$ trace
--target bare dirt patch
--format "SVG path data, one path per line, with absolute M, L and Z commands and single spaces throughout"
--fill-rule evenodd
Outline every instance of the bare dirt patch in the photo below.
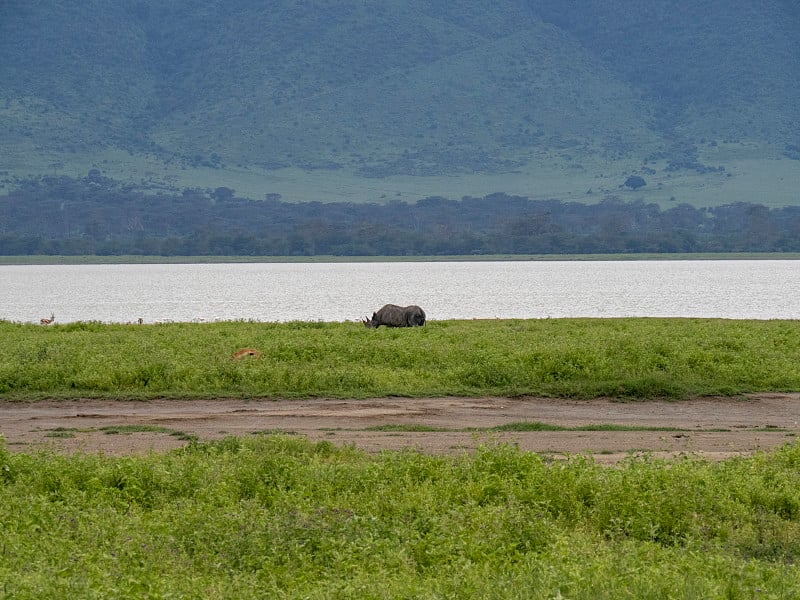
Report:
M 584 401 L 532 397 L 512 398 L 388 398 L 361 400 L 318 399 L 310 400 L 251 399 L 122 401 L 100 400 L 9 402 L 0 404 L 0 431 L 11 450 L 28 451 L 43 447 L 65 452 L 96 452 L 118 455 L 170 450 L 187 444 L 186 435 L 209 441 L 227 436 L 279 432 L 304 436 L 312 440 L 327 440 L 338 445 L 351 444 L 369 451 L 411 448 L 433 453 L 457 453 L 471 450 L 482 444 L 513 443 L 523 449 L 560 456 L 590 453 L 599 462 L 614 462 L 632 454 L 645 453 L 660 456 L 698 455 L 715 460 L 769 449 L 794 441 L 800 431 L 800 394 L 756 394 L 740 398 L 708 398 L 671 402 L 657 401 L 623 402 L 607 399 Z M 565 427 L 564 431 L 492 431 L 488 428 L 523 422 L 535 422 Z M 381 431 L 374 428 L 389 425 L 441 429 L 437 431 Z M 637 429 L 624 431 L 581 429 L 590 426 L 618 425 Z M 656 432 L 643 428 L 663 428 Z

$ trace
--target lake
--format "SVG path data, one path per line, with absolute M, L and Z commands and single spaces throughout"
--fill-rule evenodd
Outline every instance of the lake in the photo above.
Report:
M 370 315 L 385 303 L 418 304 L 425 309 L 429 320 L 460 319 L 591 317 L 713 317 L 737 319 L 800 319 L 800 263 L 790 260 L 636 260 L 630 261 L 566 261 L 275 263 L 59 265 L 0 265 L 0 319 L 35 323 L 54 312 L 58 323 L 78 321 L 135 322 L 140 318 L 147 322 L 236 320 L 273 321 L 351 321 Z

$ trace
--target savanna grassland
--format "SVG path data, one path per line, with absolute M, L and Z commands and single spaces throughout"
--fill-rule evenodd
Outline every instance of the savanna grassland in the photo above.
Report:
M 0 596 L 12 598 L 76 597 L 96 598 L 794 598 L 800 593 L 800 574 L 795 565 L 800 548 L 800 447 L 792 443 L 771 451 L 715 462 L 690 457 L 666 461 L 644 456 L 606 467 L 585 456 L 560 460 L 491 442 L 470 453 L 445 456 L 408 450 L 374 453 L 295 436 L 262 434 L 192 442 L 178 451 L 123 457 L 50 451 L 12 452 L 0 441 Z M 317 398 L 529 394 L 590 400 L 601 396 L 688 401 L 699 395 L 800 390 L 800 333 L 794 321 L 739 321 L 696 319 L 560 319 L 554 320 L 434 321 L 419 329 L 367 331 L 360 323 L 251 323 L 123 325 L 80 322 L 46 327 L 0 321 L 0 395 L 5 402 L 41 399 L 246 397 Z M 260 352 L 237 361 L 232 355 L 245 347 Z
M 800 573 L 794 565 L 800 549 L 800 447 L 795 445 L 749 458 L 713 463 L 692 459 L 664 462 L 639 458 L 609 469 L 582 458 L 553 462 L 508 446 L 482 447 L 470 456 L 444 457 L 410 451 L 367 454 L 353 448 L 283 436 L 259 436 L 193 444 L 181 451 L 120 459 L 94 455 L 17 454 L 0 449 L 0 591 L 7 598 L 598 598 L 795 598 L 800 592 Z
M 604 396 L 642 398 L 685 398 L 697 395 L 728 395 L 757 391 L 791 391 L 800 389 L 800 332 L 795 321 L 757 321 L 640 318 L 634 319 L 575 319 L 432 321 L 425 328 L 366 331 L 361 323 L 304 322 L 278 323 L 239 322 L 133 325 L 80 322 L 46 327 L 0 321 L 0 396 L 6 399 L 101 397 L 137 398 L 258 397 L 298 398 L 303 397 L 457 396 L 478 395 L 500 396 L 533 395 L 584 398 Z M 235 351 L 253 347 L 261 356 L 235 361 Z

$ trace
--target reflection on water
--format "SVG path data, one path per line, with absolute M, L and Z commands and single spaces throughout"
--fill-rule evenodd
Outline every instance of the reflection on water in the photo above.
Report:
M 0 319 L 37 322 L 55 312 L 57 322 L 85 321 L 132 322 L 242 320 L 271 321 L 343 321 L 360 319 L 385 303 L 420 304 L 431 319 L 663 316 L 780 319 L 800 319 L 800 270 L 796 261 L 766 260 L 737 260 L 733 261 L 536 261 L 480 262 L 295 263 L 67 265 L 30 265 L 0 266 Z

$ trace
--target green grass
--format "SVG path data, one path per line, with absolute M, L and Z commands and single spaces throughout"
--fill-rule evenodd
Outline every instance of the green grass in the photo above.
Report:
M 45 437 L 56 438 L 74 438 L 76 432 L 90 432 L 99 431 L 107 435 L 129 435 L 133 433 L 145 432 L 154 433 L 161 433 L 172 436 L 184 441 L 196 441 L 197 437 L 178 430 L 173 429 L 160 426 L 148 425 L 115 425 L 96 428 L 73 428 L 57 427 L 52 429 L 46 430 Z
M 262 435 L 191 444 L 180 451 L 136 457 L 11 453 L 0 443 L 0 596 L 11 598 L 486 598 L 656 598 L 795 598 L 800 592 L 800 443 L 767 453 L 715 463 L 692 458 L 665 462 L 646 457 L 630 459 L 610 469 L 585 458 L 554 461 L 507 446 L 482 446 L 472 455 L 443 457 L 409 451 L 374 454 L 297 437 Z
M 800 592 L 800 443 L 718 463 L 691 457 L 662 462 L 647 455 L 630 458 L 609 469 L 586 457 L 556 460 L 503 445 L 489 445 L 459 456 L 434 456 L 412 451 L 372 453 L 266 430 L 255 435 L 205 443 L 192 439 L 180 451 L 132 457 L 9 451 L 0 437 L 0 597 L 19 598 L 533 598 L 795 598 Z M 539 394 L 587 398 L 610 395 L 628 400 L 800 389 L 800 332 L 795 321 L 742 321 L 695 319 L 560 319 L 556 320 L 433 321 L 424 328 L 370 331 L 357 323 L 248 323 L 129 325 L 75 323 L 48 327 L 0 321 L 0 397 L 7 400 L 90 397 L 335 397 Z M 150 431 L 181 435 L 161 426 L 103 427 L 108 435 Z M 493 430 L 546 431 L 558 426 L 521 421 Z M 232 354 L 243 346 L 260 349 L 262 356 L 235 362 Z M 409 430 L 409 425 L 390 425 L 381 430 Z M 68 429 L 53 429 L 52 436 L 72 435 Z
M 613 424 L 591 424 L 576 426 L 564 426 L 540 422 L 524 422 L 513 422 L 497 426 L 482 427 L 452 428 L 412 424 L 385 424 L 368 427 L 363 430 L 368 431 L 395 432 L 536 432 L 545 431 L 558 432 L 571 431 L 580 432 L 584 431 L 629 432 L 643 431 L 656 432 L 711 432 L 730 431 L 726 429 L 687 429 L 672 427 L 648 426 L 636 426 Z M 784 431 L 778 428 L 770 428 L 769 431 Z
M 366 330 L 360 323 L 270 323 L 236 322 L 201 324 L 116 325 L 87 322 L 48 326 L 0 322 L 0 399 L 110 397 L 130 399 L 220 397 L 348 397 L 496 395 L 500 396 L 535 395 L 583 398 L 610 396 L 625 399 L 668 398 L 680 399 L 700 395 L 732 395 L 760 391 L 800 391 L 800 328 L 795 321 L 739 321 L 735 320 L 638 318 L 634 319 L 575 319 L 432 321 L 423 328 Z M 246 347 L 258 348 L 262 356 L 236 362 L 232 357 L 235 350 Z
M 196 436 L 190 435 L 184 432 L 160 426 L 148 425 L 117 425 L 113 426 L 104 426 L 97 429 L 108 435 L 129 435 L 133 433 L 145 432 L 156 433 L 162 433 L 176 437 L 181 440 L 190 441 L 197 440 Z
M 465 431 L 465 429 L 455 429 L 443 427 L 438 427 L 425 425 L 409 424 L 383 424 L 364 428 L 364 431 L 393 432 L 440 432 Z
M 57 438 L 61 438 L 65 439 L 70 438 L 74 438 L 76 430 L 72 429 L 61 428 L 57 428 L 47 432 L 44 437 Z

